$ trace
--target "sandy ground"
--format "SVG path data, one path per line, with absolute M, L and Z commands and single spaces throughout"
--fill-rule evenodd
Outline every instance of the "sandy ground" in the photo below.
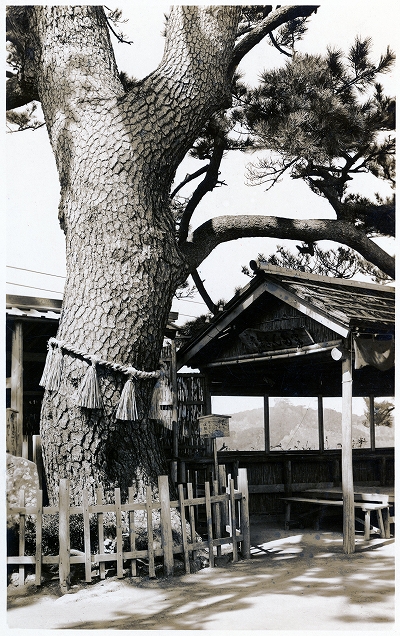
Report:
M 216 569 L 206 568 L 194 574 L 177 576 L 170 579 L 127 578 L 122 580 L 111 577 L 103 581 L 72 587 L 70 593 L 62 596 L 55 582 L 46 585 L 38 592 L 35 586 L 25 586 L 25 590 L 12 586 L 8 588 L 8 625 L 12 634 L 28 629 L 107 630 L 317 630 L 339 630 L 350 633 L 356 630 L 372 630 L 376 633 L 394 631 L 394 539 L 382 540 L 376 537 L 366 545 L 360 535 L 356 542 L 356 554 L 347 556 L 342 553 L 342 534 L 335 532 L 294 530 L 286 531 L 259 522 L 251 524 L 252 560 L 224 564 Z

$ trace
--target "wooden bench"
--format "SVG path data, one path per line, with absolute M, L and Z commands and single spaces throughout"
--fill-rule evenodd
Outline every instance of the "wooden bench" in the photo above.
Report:
M 385 538 L 390 538 L 390 525 L 388 495 L 366 494 L 358 494 L 357 498 L 354 502 L 354 507 L 364 512 L 364 520 L 359 519 L 364 525 L 364 536 L 365 540 L 370 540 L 371 522 L 370 517 L 371 511 L 376 511 L 378 520 L 380 537 Z M 339 499 L 310 497 L 311 496 L 293 496 L 281 498 L 285 501 L 286 506 L 285 517 L 285 529 L 289 529 L 291 508 L 291 503 L 296 502 L 316 505 L 322 508 L 328 506 L 343 507 L 343 500 Z

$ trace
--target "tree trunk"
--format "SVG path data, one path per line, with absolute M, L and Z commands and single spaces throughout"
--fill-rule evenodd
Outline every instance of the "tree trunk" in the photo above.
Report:
M 206 120 L 228 101 L 227 70 L 234 39 L 238 8 L 175 7 L 168 21 L 165 51 L 160 67 L 126 95 L 119 80 L 103 12 L 99 7 L 36 7 L 31 8 L 30 19 L 39 93 L 60 178 L 61 194 L 59 216 L 66 235 L 67 276 L 58 339 L 103 359 L 147 371 L 158 369 L 164 332 L 174 292 L 188 274 L 188 266 L 177 245 L 174 219 L 169 208 L 169 194 L 174 172 Z M 134 484 L 141 499 L 148 483 L 156 490 L 157 476 L 169 472 L 153 423 L 148 415 L 154 380 L 137 381 L 138 421 L 116 421 L 115 412 L 126 375 L 98 366 L 98 373 L 104 409 L 81 409 L 76 402 L 76 391 L 88 366 L 77 355 L 65 353 L 60 391 L 46 391 L 42 407 L 41 430 L 50 502 L 56 501 L 59 478 L 71 479 L 73 501 L 80 504 L 82 487 L 89 488 L 91 499 L 98 484 L 107 492 L 118 485 L 125 491 Z

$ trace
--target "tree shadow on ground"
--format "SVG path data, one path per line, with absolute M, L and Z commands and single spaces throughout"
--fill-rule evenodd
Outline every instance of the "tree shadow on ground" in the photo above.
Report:
M 54 601 L 71 608 L 70 617 L 81 617 L 71 622 L 60 614 L 55 625 L 48 626 L 60 629 L 191 629 L 200 630 L 229 628 L 242 629 L 240 621 L 247 622 L 247 629 L 275 629 L 278 621 L 281 629 L 293 629 L 297 619 L 301 622 L 301 609 L 310 608 L 314 615 L 310 617 L 308 625 L 298 624 L 299 628 L 310 628 L 319 611 L 329 621 L 335 621 L 338 626 L 353 628 L 355 623 L 380 625 L 394 620 L 387 608 L 394 591 L 394 560 L 388 548 L 393 541 L 376 539 L 369 544 L 361 543 L 353 555 L 344 555 L 342 545 L 342 536 L 338 533 L 327 532 L 279 531 L 270 531 L 266 541 L 259 542 L 256 530 L 252 544 L 252 559 L 214 569 L 207 568 L 195 574 L 170 579 L 114 580 L 97 583 Z

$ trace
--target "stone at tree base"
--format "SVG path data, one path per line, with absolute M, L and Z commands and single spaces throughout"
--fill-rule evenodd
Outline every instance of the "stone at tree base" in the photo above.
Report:
M 22 457 L 17 457 L 7 453 L 6 460 L 6 491 L 7 503 L 10 505 L 19 505 L 20 490 L 25 490 L 25 506 L 37 506 L 37 493 L 39 489 L 39 481 L 37 467 L 35 463 Z M 17 515 L 11 517 L 7 519 L 8 526 L 12 525 L 19 520 Z

